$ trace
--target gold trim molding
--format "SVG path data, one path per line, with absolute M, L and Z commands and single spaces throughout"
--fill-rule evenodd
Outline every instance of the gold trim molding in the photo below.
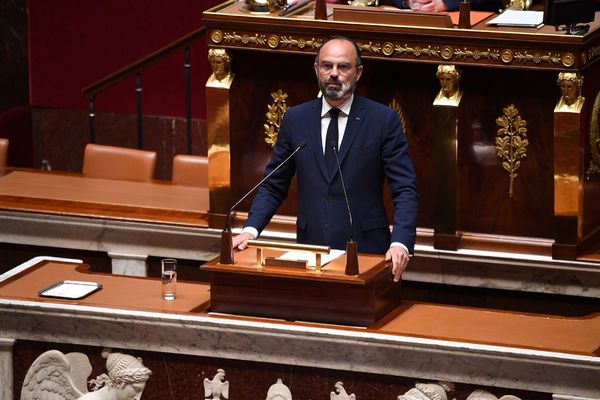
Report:
M 264 115 L 267 117 L 267 121 L 264 125 L 265 137 L 265 142 L 273 148 L 277 140 L 281 122 L 285 113 L 287 110 L 287 105 L 286 100 L 289 95 L 280 89 L 276 92 L 272 92 L 271 95 L 273 102 L 267 106 L 267 113 Z
M 511 64 L 523 64 L 558 66 L 569 68 L 575 67 L 577 56 L 571 52 L 558 53 L 539 50 L 525 50 L 506 48 L 498 48 L 467 46 L 456 46 L 441 44 L 398 42 L 389 41 L 381 42 L 370 41 L 366 42 L 357 41 L 357 44 L 363 55 L 404 59 L 427 58 L 438 62 L 442 60 L 446 62 L 453 60 L 460 60 L 464 62 L 504 65 Z M 317 51 L 322 45 L 326 38 L 306 37 L 295 35 L 282 36 L 275 34 L 244 33 L 231 32 L 216 29 L 209 32 L 211 43 L 219 45 L 251 46 L 268 49 L 296 49 L 302 51 Z M 588 62 L 600 55 L 600 46 L 588 50 L 587 57 L 582 53 L 582 58 L 587 58 Z
M 526 121 L 522 119 L 517 108 L 512 103 L 507 107 L 503 108 L 503 115 L 496 119 L 496 125 L 500 128 L 497 132 L 496 143 L 496 152 L 498 157 L 503 160 L 502 167 L 509 173 L 509 197 L 512 198 L 514 193 L 513 189 L 514 181 L 518 175 L 516 171 L 520 168 L 521 164 L 520 160 L 527 157 L 527 147 L 529 143 L 527 137 Z
M 590 150 L 591 158 L 589 166 L 586 172 L 587 178 L 589 181 L 590 175 L 596 175 L 600 174 L 600 92 L 597 93 L 593 107 L 590 125 Z

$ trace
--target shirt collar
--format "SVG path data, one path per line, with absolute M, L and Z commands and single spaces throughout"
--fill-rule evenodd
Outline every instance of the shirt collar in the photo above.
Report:
M 351 107 L 353 102 L 354 97 L 353 93 L 350 98 L 349 98 L 343 105 L 337 108 L 345 115 L 349 115 Z M 330 109 L 333 108 L 326 100 L 325 98 L 322 98 L 322 107 L 321 116 L 323 117 L 327 115 L 328 115 Z

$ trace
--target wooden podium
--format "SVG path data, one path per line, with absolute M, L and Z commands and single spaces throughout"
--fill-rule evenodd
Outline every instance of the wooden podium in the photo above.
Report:
M 210 311 L 213 312 L 264 317 L 296 321 L 304 321 L 359 326 L 370 326 L 400 304 L 400 286 L 392 281 L 391 271 L 381 255 L 359 254 L 359 273 L 356 277 L 344 275 L 345 263 L 345 255 L 323 266 L 320 273 L 314 270 L 274 266 L 257 266 L 256 257 L 256 249 L 250 248 L 235 254 L 235 263 L 231 265 L 221 265 L 217 258 L 204 264 L 201 268 L 211 272 L 211 282 Z M 277 258 L 283 251 L 267 250 L 265 256 Z

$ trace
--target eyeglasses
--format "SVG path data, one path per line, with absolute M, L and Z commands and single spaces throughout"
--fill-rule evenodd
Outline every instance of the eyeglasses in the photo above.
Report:
M 348 63 L 340 63 L 336 64 L 329 62 L 324 61 L 318 64 L 319 68 L 322 72 L 329 73 L 333 70 L 334 67 L 336 67 L 338 72 L 341 74 L 345 75 L 350 73 L 354 66 L 352 64 Z

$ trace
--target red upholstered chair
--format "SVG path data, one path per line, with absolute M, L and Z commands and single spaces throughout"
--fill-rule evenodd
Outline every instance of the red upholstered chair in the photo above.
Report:
M 4 138 L 0 138 L 0 169 L 4 169 L 7 165 L 7 161 L 8 151 L 9 140 Z
M 187 186 L 208 187 L 208 158 L 203 156 L 187 155 L 176 155 L 173 159 L 172 183 L 178 185 Z
M 120 147 L 109 146 L 93 144 L 87 144 L 84 151 L 83 170 L 83 175 L 87 177 L 104 179 L 123 180 L 147 182 L 153 179 L 154 171 L 157 157 L 156 152 Z

